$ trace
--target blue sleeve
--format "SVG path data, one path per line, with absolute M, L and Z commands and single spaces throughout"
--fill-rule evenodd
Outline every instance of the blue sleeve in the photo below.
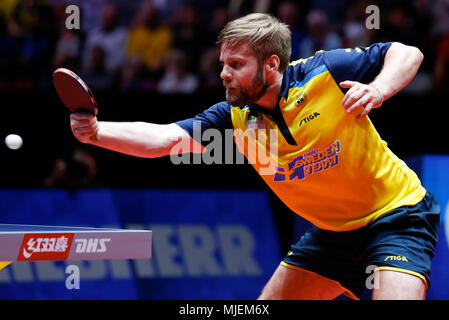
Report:
M 231 108 L 233 107 L 226 102 L 221 102 L 214 105 L 208 109 L 203 112 L 198 114 L 191 118 L 185 120 L 174 122 L 189 133 L 191 137 L 196 138 L 200 138 L 204 131 L 211 128 L 217 129 L 223 132 L 226 129 L 233 129 L 231 114 Z M 194 134 L 194 129 L 199 128 L 200 132 Z
M 329 51 L 324 54 L 324 61 L 337 84 L 346 80 L 356 81 L 362 83 L 369 83 L 378 75 L 383 65 L 385 54 L 391 45 L 391 41 L 387 43 L 375 43 L 368 47 L 359 47 L 352 49 L 340 49 Z

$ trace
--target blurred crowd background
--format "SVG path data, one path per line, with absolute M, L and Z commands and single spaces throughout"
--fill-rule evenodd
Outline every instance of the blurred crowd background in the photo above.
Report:
M 370 45 L 375 42 L 398 41 L 419 47 L 426 57 L 415 79 L 398 95 L 386 102 L 387 106 L 370 115 L 382 137 L 388 141 L 390 148 L 401 157 L 424 153 L 449 153 L 449 148 L 441 137 L 447 136 L 446 121 L 440 114 L 444 112 L 449 90 L 449 0 L 338 0 L 195 0 L 0 0 L 0 94 L 2 98 L 2 116 L 0 120 L 0 139 L 11 133 L 21 134 L 25 143 L 20 150 L 10 150 L 1 144 L 0 186 L 40 186 L 78 188 L 96 186 L 118 186 L 171 187 L 175 180 L 177 185 L 205 187 L 199 176 L 214 176 L 213 182 L 219 187 L 226 185 L 235 186 L 231 176 L 245 177 L 246 187 L 253 188 L 260 182 L 255 174 L 240 166 L 173 166 L 168 159 L 139 159 L 80 144 L 71 134 L 67 110 L 62 107 L 52 85 L 52 71 L 58 67 L 67 67 L 78 73 L 91 87 L 100 105 L 101 119 L 111 121 L 146 121 L 154 123 L 168 123 L 190 117 L 224 98 L 216 41 L 218 34 L 228 21 L 251 12 L 269 12 L 290 26 L 292 33 L 292 60 L 309 57 L 317 51 Z M 76 5 L 80 11 L 80 29 L 68 29 L 65 21 L 75 22 L 65 10 L 69 5 Z M 370 29 L 365 26 L 372 13 L 365 10 L 372 4 L 379 8 L 379 29 Z M 19 174 L 10 168 L 21 168 Z
M 144 91 L 148 92 L 189 94 L 221 90 L 220 69 L 215 43 L 220 29 L 230 20 L 251 12 L 264 12 L 271 13 L 290 26 L 292 33 L 292 60 L 311 56 L 318 50 L 328 50 L 341 47 L 365 46 L 378 41 L 398 41 L 419 47 L 425 55 L 424 63 L 413 83 L 405 90 L 413 94 L 424 94 L 449 91 L 449 0 L 367 1 L 343 0 L 338 1 L 316 0 L 291 1 L 287 0 L 106 0 L 0 0 L 0 90 L 44 90 L 51 87 L 51 71 L 62 65 L 79 73 L 94 90 L 116 90 L 120 92 Z M 80 29 L 66 29 L 67 5 L 76 5 L 80 8 L 81 18 Z M 365 22 L 369 15 L 365 11 L 368 6 L 374 4 L 380 8 L 380 29 L 366 29 Z

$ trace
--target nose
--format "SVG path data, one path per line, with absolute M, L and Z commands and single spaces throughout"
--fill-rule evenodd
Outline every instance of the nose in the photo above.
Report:
M 223 79 L 221 80 L 230 81 L 232 78 L 232 76 L 230 72 L 229 72 L 227 67 L 225 66 L 223 66 L 220 76 Z

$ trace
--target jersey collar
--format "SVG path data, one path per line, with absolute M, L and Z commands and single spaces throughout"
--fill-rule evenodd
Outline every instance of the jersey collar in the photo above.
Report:
M 280 104 L 282 100 L 286 101 L 288 94 L 290 78 L 290 68 L 287 68 L 283 75 L 282 83 L 279 97 L 276 105 L 273 110 L 268 110 L 263 108 L 256 104 L 252 104 L 248 106 L 252 112 L 256 111 L 258 113 L 260 112 L 269 116 L 271 116 L 276 123 L 284 138 L 290 145 L 297 145 L 297 144 L 290 131 L 286 123 L 281 110 Z

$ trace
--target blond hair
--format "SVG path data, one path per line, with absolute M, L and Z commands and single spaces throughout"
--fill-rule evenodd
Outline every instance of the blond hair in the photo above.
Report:
M 288 26 L 269 14 L 257 13 L 253 13 L 229 22 L 222 30 L 219 35 L 217 43 L 220 47 L 224 44 L 233 46 L 246 41 L 257 55 L 259 62 L 263 62 L 273 54 L 277 55 L 280 60 L 279 72 L 283 72 L 287 68 L 291 54 L 291 33 Z

